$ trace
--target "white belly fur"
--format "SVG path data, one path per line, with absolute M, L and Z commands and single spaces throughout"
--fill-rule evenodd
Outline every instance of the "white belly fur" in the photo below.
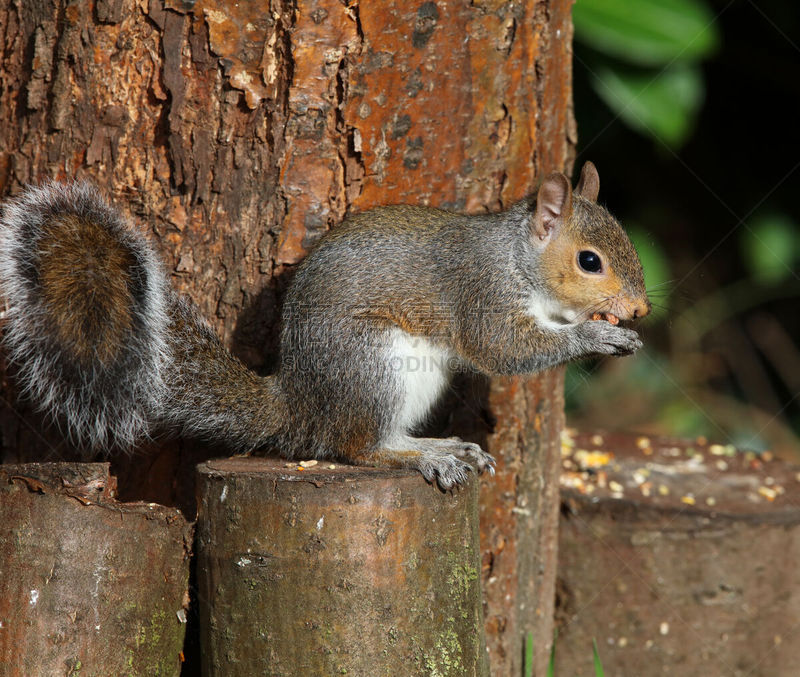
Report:
M 452 356 L 449 350 L 439 347 L 422 337 L 416 337 L 396 328 L 390 350 L 390 364 L 397 372 L 402 390 L 403 403 L 395 422 L 396 434 L 405 434 L 424 421 L 433 406 L 452 377 L 449 362 Z

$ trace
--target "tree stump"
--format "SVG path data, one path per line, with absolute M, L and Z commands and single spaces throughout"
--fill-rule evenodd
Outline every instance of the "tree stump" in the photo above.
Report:
M 0 673 L 5 677 L 29 677 L 35 675 L 179 675 L 185 628 L 192 527 L 177 510 L 149 503 L 122 504 L 113 500 L 116 481 L 109 474 L 109 464 L 58 464 L 0 465 Z
M 797 675 L 800 656 L 800 479 L 799 469 L 765 456 L 738 452 L 733 447 L 659 438 L 579 434 L 565 449 L 559 551 L 556 675 L 592 675 L 592 638 L 596 639 L 606 675 L 642 675 L 785 677 Z
M 198 571 L 203 675 L 240 676 L 348 675 L 354 677 L 437 675 L 457 677 L 488 675 L 480 594 L 477 481 L 455 494 L 444 494 L 424 482 L 417 472 L 321 464 L 308 468 L 272 459 L 232 458 L 199 465 Z

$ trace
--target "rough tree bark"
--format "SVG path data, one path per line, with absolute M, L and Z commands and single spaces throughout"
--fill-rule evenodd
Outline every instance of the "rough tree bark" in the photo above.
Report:
M 106 190 L 122 208 L 151 228 L 177 287 L 191 296 L 234 351 L 254 368 L 268 370 L 274 361 L 281 292 L 294 268 L 317 239 L 347 212 L 383 203 L 412 202 L 475 212 L 503 208 L 529 191 L 542 173 L 570 166 L 574 137 L 571 109 L 571 0 L 376 1 L 367 3 L 316 0 L 223 3 L 218 0 L 67 0 L 31 3 L 15 0 L 0 7 L 0 193 L 15 194 L 24 184 L 47 177 L 87 176 Z M 550 635 L 555 556 L 557 441 L 562 415 L 559 373 L 533 379 L 511 378 L 469 384 L 458 396 L 469 405 L 449 408 L 444 424 L 487 445 L 501 462 L 497 479 L 483 482 L 481 515 L 488 646 L 495 674 L 520 674 L 524 636 L 532 629 L 537 639 L 537 671 L 543 671 Z M 219 451 L 181 442 L 157 445 L 130 460 L 115 459 L 122 494 L 192 508 L 192 463 Z M 69 457 L 63 437 L 21 406 L 0 411 L 4 459 Z M 13 383 L 4 378 L 4 398 L 14 402 Z
M 800 485 L 797 467 L 723 446 L 658 438 L 583 434 L 566 446 L 559 551 L 558 637 L 556 651 L 556 675 L 592 675 L 592 640 L 596 638 L 606 675 L 730 675 L 758 677 L 787 677 L 797 674 L 800 655 L 797 634 L 800 627 L 800 575 L 796 564 L 800 555 Z
M 188 603 L 189 560 L 193 528 L 176 509 L 144 503 L 119 503 L 114 500 L 115 478 L 109 476 L 109 464 L 56 464 L 0 465 L 0 673 L 6 677 L 25 677 L 33 675 L 179 675 Z

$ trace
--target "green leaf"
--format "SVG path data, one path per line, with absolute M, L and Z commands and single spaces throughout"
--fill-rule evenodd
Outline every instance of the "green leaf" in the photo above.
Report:
M 704 94 L 704 84 L 699 68 L 682 64 L 676 64 L 659 73 L 648 71 L 622 69 L 609 64 L 598 67 L 592 75 L 592 85 L 597 93 L 611 109 L 631 127 L 660 140 L 672 147 L 680 146 L 691 131 Z
M 700 0 L 577 0 L 573 10 L 576 38 L 601 52 L 621 58 L 635 64 L 655 66 L 668 64 L 675 60 L 696 61 L 712 53 L 719 43 L 719 35 L 714 22 L 715 18 L 705 3 Z
M 760 282 L 771 284 L 778 283 L 793 275 L 793 267 L 800 249 L 800 229 L 786 214 L 768 214 L 759 216 L 741 230 L 740 247 L 742 257 L 753 278 Z
M 654 295 L 652 317 L 657 318 L 666 314 L 670 279 L 670 270 L 668 260 L 658 242 L 648 233 L 636 226 L 632 227 L 628 226 L 626 230 L 637 251 L 643 268 L 646 288 L 648 292 Z

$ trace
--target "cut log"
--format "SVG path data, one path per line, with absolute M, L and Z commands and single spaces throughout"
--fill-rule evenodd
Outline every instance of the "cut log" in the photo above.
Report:
M 116 482 L 109 474 L 109 464 L 52 463 L 0 466 L 0 673 L 5 677 L 29 677 L 35 675 L 179 675 L 185 628 L 192 527 L 177 510 L 147 503 L 122 504 L 113 499 Z
M 646 437 L 581 435 L 565 445 L 559 551 L 556 675 L 592 675 L 592 638 L 596 639 L 606 675 L 747 675 L 751 677 L 788 677 L 797 675 L 800 662 L 800 568 L 800 469 L 764 456 L 740 452 L 729 446 Z
M 477 482 L 473 481 L 457 494 L 442 494 L 414 472 L 323 464 L 304 469 L 275 459 L 232 458 L 199 465 L 198 574 L 203 675 L 248 676 L 345 675 L 369 677 L 384 675 L 488 675 L 479 582 Z

